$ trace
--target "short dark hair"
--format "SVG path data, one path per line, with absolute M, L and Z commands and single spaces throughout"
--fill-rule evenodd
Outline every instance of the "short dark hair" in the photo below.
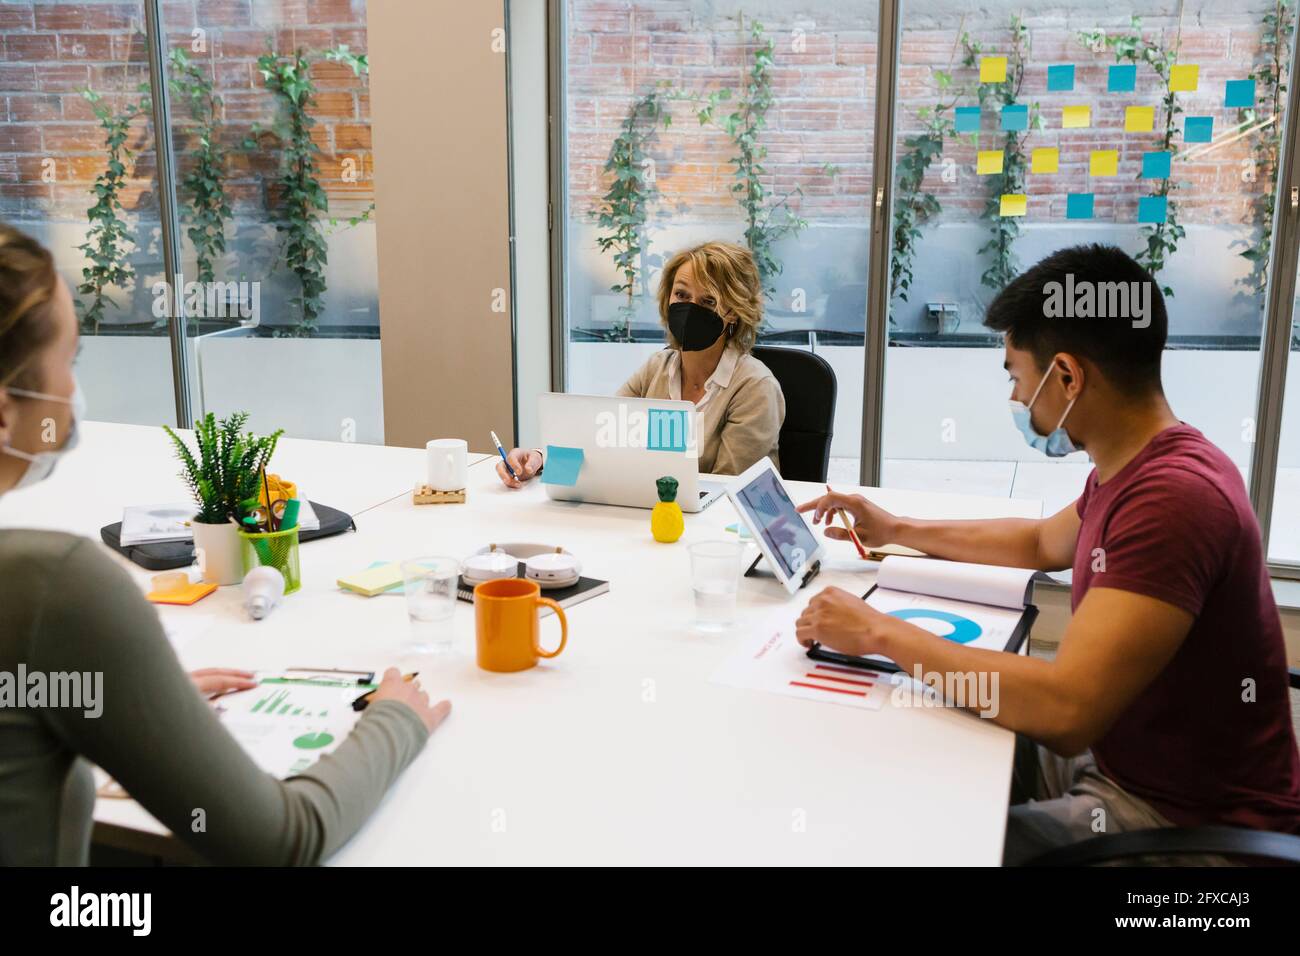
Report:
M 1128 393 L 1160 388 L 1160 366 L 1167 335 L 1167 314 L 1160 288 L 1148 271 L 1120 249 L 1104 244 L 1085 244 L 1056 251 L 1013 279 L 996 297 L 988 309 L 983 323 L 989 328 L 1004 333 L 1012 347 L 1030 352 L 1043 369 L 1055 354 L 1065 352 L 1090 360 L 1115 387 Z M 1151 295 L 1140 321 L 1134 322 L 1135 308 L 1127 295 L 1141 288 L 1132 283 L 1146 283 Z M 1104 308 L 1107 295 L 1112 306 L 1122 291 L 1127 307 L 1119 315 L 1099 314 L 1114 310 Z M 1089 291 L 1097 305 L 1085 309 L 1082 293 Z M 1070 296 L 1075 289 L 1082 295 L 1077 299 Z

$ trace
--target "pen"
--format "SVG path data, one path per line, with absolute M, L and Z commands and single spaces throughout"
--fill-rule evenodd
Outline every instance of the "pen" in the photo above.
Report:
M 851 523 L 848 519 L 843 509 L 836 508 L 836 513 L 845 527 L 850 539 L 859 553 L 861 559 L 868 560 L 869 556 L 858 537 Z M 827 492 L 833 494 L 831 487 L 827 484 Z
M 282 517 L 278 527 L 279 531 L 286 531 L 291 530 L 298 525 L 300 506 L 301 502 L 297 499 L 289 499 L 285 504 Z
M 368 705 L 370 697 L 375 693 L 376 688 L 356 698 L 352 703 L 353 710 L 358 711 L 364 710 Z M 413 672 L 403 676 L 403 681 L 409 682 L 418 676 L 418 672 Z
M 508 460 L 507 455 L 495 432 L 491 430 L 490 434 L 493 442 L 505 465 L 506 469 L 512 478 L 517 479 L 517 475 L 511 466 Z

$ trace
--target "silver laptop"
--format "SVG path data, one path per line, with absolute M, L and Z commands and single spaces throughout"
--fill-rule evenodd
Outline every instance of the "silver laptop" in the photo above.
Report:
M 678 480 L 677 500 L 684 512 L 697 513 L 723 494 L 725 483 L 700 480 L 698 471 L 697 416 L 692 402 L 545 392 L 539 399 L 539 426 L 542 446 L 582 449 L 582 462 L 573 485 L 545 483 L 546 469 L 541 477 L 550 498 L 650 509 L 658 500 L 656 479 L 670 475 Z

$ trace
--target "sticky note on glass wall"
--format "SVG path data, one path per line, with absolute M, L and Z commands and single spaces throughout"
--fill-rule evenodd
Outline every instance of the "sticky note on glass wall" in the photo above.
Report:
M 1170 178 L 1172 153 L 1168 152 L 1145 152 L 1142 157 L 1142 178 Z
M 1126 108 L 1125 115 L 1125 132 L 1151 132 L 1154 127 L 1154 107 L 1131 106 Z
M 1027 194 L 1002 194 L 1000 198 L 1000 217 L 1014 217 L 1025 216 L 1027 209 Z
M 1147 196 L 1139 198 L 1138 217 L 1138 223 L 1165 223 L 1167 216 L 1167 196 Z
M 1118 172 L 1118 150 L 1095 150 L 1090 153 L 1090 175 L 1096 177 L 1116 176 Z
M 1184 141 L 1188 143 L 1212 142 L 1213 116 L 1189 116 L 1185 118 Z
M 1133 92 L 1136 84 L 1136 64 L 1122 64 L 1109 66 L 1107 92 Z
M 1032 149 L 1031 158 L 1031 173 L 1057 173 L 1059 169 L 1059 149 L 1054 147 L 1041 147 Z
M 1000 174 L 1003 169 L 1003 151 L 999 150 L 979 151 L 977 155 L 977 175 L 987 175 Z
M 584 454 L 581 448 L 547 445 L 544 466 L 540 479 L 542 483 L 571 487 L 576 483 L 583 460 Z
M 1007 69 L 1007 58 L 1003 56 L 986 56 L 980 58 L 980 73 L 979 82 L 984 83 L 998 83 L 1005 82 Z
M 1090 106 L 1085 105 L 1065 106 L 1062 111 L 1062 125 L 1064 129 L 1083 128 L 1090 128 Z
M 1067 219 L 1093 219 L 1094 201 L 1094 193 L 1077 193 L 1067 195 Z
M 1047 76 L 1047 91 L 1073 91 L 1075 80 L 1075 66 L 1071 64 L 1049 65 Z
M 1001 131 L 1024 131 L 1028 129 L 1028 105 L 1016 104 L 1011 104 L 1003 107 L 1001 113 Z
M 970 133 L 980 131 L 981 112 L 979 107 L 972 106 L 970 107 L 956 107 L 955 112 L 954 125 L 956 133 Z
M 1199 82 L 1199 65 L 1193 65 L 1179 64 L 1172 66 L 1170 73 L 1170 90 L 1174 92 L 1193 92 L 1197 90 Z
M 1244 79 L 1242 80 L 1227 80 L 1225 87 L 1225 98 L 1224 107 L 1229 108 L 1250 108 L 1255 105 L 1256 93 L 1256 81 L 1252 79 Z

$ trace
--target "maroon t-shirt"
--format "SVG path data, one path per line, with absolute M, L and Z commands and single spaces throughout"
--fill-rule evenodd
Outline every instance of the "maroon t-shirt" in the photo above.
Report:
M 1183 826 L 1218 824 L 1300 833 L 1300 761 L 1290 713 L 1286 656 L 1280 619 L 1270 587 L 1258 528 L 1240 473 L 1230 459 L 1192 426 L 1181 424 L 1162 431 L 1111 479 L 1100 485 L 1094 470 L 1076 504 L 1081 523 L 1073 570 L 1072 605 L 1076 610 L 1090 587 L 1107 587 L 1143 594 L 1186 610 L 1196 618 L 1173 659 L 1091 748 L 1101 771 L 1127 791 L 1145 800 L 1175 824 Z M 1254 702 L 1246 702 L 1247 680 L 1254 681 Z

